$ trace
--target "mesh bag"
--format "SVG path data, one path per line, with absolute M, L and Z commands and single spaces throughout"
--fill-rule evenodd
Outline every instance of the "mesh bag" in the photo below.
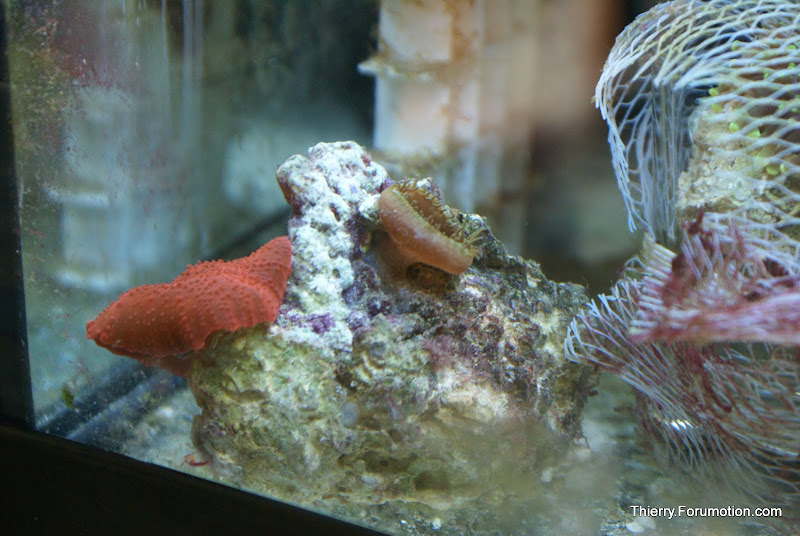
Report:
M 720 220 L 734 220 L 757 240 L 773 242 L 765 248 L 787 253 L 786 259 L 796 259 L 800 242 L 800 220 L 797 213 L 800 194 L 800 3 L 785 0 L 681 0 L 659 5 L 639 18 L 621 34 L 611 52 L 596 91 L 595 100 L 609 126 L 609 140 L 618 183 L 626 204 L 631 228 L 642 227 L 665 245 L 675 245 L 680 222 L 694 219 L 699 210 L 707 212 L 706 224 L 713 226 Z
M 565 343 L 569 358 L 614 373 L 636 388 L 640 419 L 663 458 L 689 475 L 725 482 L 771 504 L 800 504 L 800 202 L 800 2 L 793 0 L 677 0 L 657 6 L 634 21 L 616 40 L 598 84 L 595 100 L 609 126 L 609 139 L 616 176 L 629 214 L 629 227 L 645 230 L 645 246 L 611 293 L 594 301 L 573 321 Z
M 779 322 L 774 334 L 766 335 L 785 311 L 772 314 L 788 291 L 794 301 L 786 307 L 800 315 L 798 295 L 780 287 L 760 300 L 741 299 L 739 290 L 748 288 L 754 279 L 743 276 L 741 259 L 750 260 L 753 253 L 735 232 L 734 238 L 705 231 L 685 229 L 681 252 L 677 255 L 649 239 L 641 258 L 630 261 L 626 274 L 609 294 L 592 302 L 571 324 L 566 341 L 566 356 L 618 376 L 636 389 L 638 416 L 663 462 L 693 479 L 722 484 L 756 498 L 768 505 L 798 505 L 800 501 L 800 353 L 796 345 L 757 341 L 770 337 L 783 342 L 799 335 Z M 720 299 L 715 293 L 732 294 L 737 301 L 729 307 L 708 306 L 710 310 L 729 317 L 712 318 L 711 325 L 692 321 L 692 316 L 709 317 L 704 307 Z M 693 300 L 685 309 L 677 312 L 663 306 L 667 297 Z M 718 288 L 706 282 L 722 274 L 730 276 Z M 762 307 L 757 313 L 736 314 L 739 307 Z M 688 275 L 677 276 L 673 270 L 678 265 L 688 266 Z M 671 318 L 652 318 L 653 311 L 676 313 Z M 697 284 L 697 291 L 678 288 Z

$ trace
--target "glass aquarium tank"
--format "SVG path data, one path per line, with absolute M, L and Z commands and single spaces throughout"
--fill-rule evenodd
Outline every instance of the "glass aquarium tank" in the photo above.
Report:
M 800 129 L 800 7 L 793 0 L 550 1 L 333 0 L 89 0 L 82 2 L 4 0 L 2 9 L 6 184 L 0 212 L 3 282 L 1 424 L 9 473 L 33 519 L 53 519 L 54 526 L 101 530 L 104 515 L 146 527 L 145 507 L 162 531 L 289 528 L 296 533 L 428 535 L 796 534 L 800 527 Z M 76 500 L 96 501 L 99 478 L 112 506 L 105 514 L 64 506 Z M 174 495 L 192 506 L 163 505 Z

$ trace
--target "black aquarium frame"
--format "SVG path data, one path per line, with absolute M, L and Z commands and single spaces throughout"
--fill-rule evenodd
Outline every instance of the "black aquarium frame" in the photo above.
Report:
M 381 533 L 291 505 L 182 473 L 37 431 L 35 427 L 28 356 L 17 186 L 15 172 L 6 33 L 5 3 L 0 2 L 0 472 L 4 497 L 0 501 L 0 527 L 4 534 L 275 534 L 326 534 L 373 535 Z
M 0 421 L 0 472 L 3 476 L 0 526 L 4 534 L 116 534 L 220 534 L 377 535 L 381 533 L 294 506 L 113 453 L 103 451 L 64 439 L 26 429 L 15 422 Z

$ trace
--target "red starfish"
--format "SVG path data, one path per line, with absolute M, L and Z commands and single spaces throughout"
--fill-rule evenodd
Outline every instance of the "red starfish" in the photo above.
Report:
M 188 372 L 190 360 L 177 357 L 184 353 L 202 348 L 209 334 L 218 330 L 232 331 L 275 320 L 291 270 L 291 247 L 288 237 L 282 236 L 272 240 L 248 256 L 230 261 L 215 261 L 203 262 L 190 266 L 170 283 L 144 285 L 128 290 L 86 325 L 87 338 L 94 339 L 97 344 L 116 354 L 134 358 L 146 365 L 160 367 L 182 376 Z

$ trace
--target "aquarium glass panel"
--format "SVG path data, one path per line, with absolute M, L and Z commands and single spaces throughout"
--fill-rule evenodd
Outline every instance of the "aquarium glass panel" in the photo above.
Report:
M 35 429 L 397 535 L 793 534 L 800 493 L 800 282 L 798 201 L 800 197 L 800 8 L 790 0 L 676 0 L 662 4 L 616 0 L 229 0 L 4 0 L 30 372 Z

